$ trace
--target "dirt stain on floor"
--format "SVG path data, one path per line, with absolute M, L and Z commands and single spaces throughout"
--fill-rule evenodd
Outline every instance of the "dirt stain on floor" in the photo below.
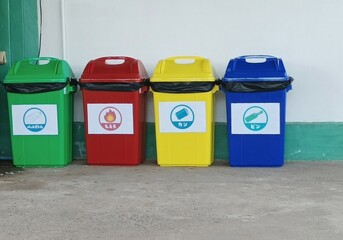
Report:
M 13 166 L 12 162 L 10 161 L 0 161 L 0 178 L 5 176 L 9 176 L 14 175 L 18 173 L 22 173 L 24 170 L 24 168 L 17 167 Z

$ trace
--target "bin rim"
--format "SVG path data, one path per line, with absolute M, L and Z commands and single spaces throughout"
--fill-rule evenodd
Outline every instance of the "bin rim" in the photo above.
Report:
M 195 81 L 190 81 L 186 82 L 180 81 L 182 82 L 150 82 L 150 87 L 153 92 L 170 93 L 180 94 L 185 93 L 199 93 L 210 92 L 214 90 L 212 89 L 216 89 L 217 84 L 218 86 L 218 81 L 201 81 L 203 82 Z
M 149 83 L 148 80 L 150 79 L 143 79 L 143 81 L 137 82 L 130 82 L 126 81 L 122 82 L 90 82 L 86 81 L 80 82 L 74 81 L 75 84 L 79 85 L 81 90 L 98 91 L 102 91 L 123 92 L 128 92 L 143 91 L 143 92 L 147 91 L 149 87 Z
M 94 78 L 96 77 L 90 78 L 86 78 L 82 76 L 81 77 L 79 81 L 79 82 L 84 83 L 100 83 L 98 84 L 105 83 L 103 84 L 112 83 L 131 83 L 135 82 L 137 83 L 146 81 L 146 80 L 150 78 L 140 77 L 131 78 L 129 77 L 125 78 L 121 77 L 122 78 L 116 78 L 108 76 L 106 79 L 106 77 L 102 77 L 102 79 L 99 75 L 99 78 Z
M 288 76 L 284 76 L 286 77 L 245 77 L 224 77 L 222 80 L 222 81 L 227 82 L 231 81 L 248 82 L 260 82 L 264 81 L 268 82 L 275 81 L 287 81 L 291 78 Z
M 238 92 L 242 93 L 253 92 L 268 92 L 273 91 L 284 90 L 284 88 L 287 92 L 292 89 L 292 82 L 295 80 L 291 77 L 287 77 L 289 78 L 287 80 L 279 81 L 221 81 L 220 84 L 220 89 L 225 92 Z
M 190 77 L 179 76 L 175 74 L 165 74 L 165 76 L 161 77 L 156 77 L 152 76 L 150 79 L 150 82 L 206 82 L 204 81 L 211 82 L 215 82 L 218 78 L 215 76 L 208 77 L 204 77 L 188 76 Z
M 65 82 L 48 82 L 18 83 L 1 83 L 5 89 L 7 93 L 26 94 L 44 93 L 49 92 L 57 91 L 65 88 L 68 92 L 75 92 L 76 90 L 75 78 L 67 77 Z

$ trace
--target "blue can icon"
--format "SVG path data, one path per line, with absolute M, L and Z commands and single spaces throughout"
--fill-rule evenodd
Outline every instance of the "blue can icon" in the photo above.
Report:
M 186 108 L 184 108 L 180 110 L 175 113 L 176 116 L 178 120 L 180 120 L 184 118 L 189 115 L 188 109 Z

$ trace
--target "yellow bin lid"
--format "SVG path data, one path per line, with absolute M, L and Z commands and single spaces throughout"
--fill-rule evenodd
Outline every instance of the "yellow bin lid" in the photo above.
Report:
M 193 81 L 197 82 L 204 81 L 215 81 L 216 77 L 213 68 L 212 68 L 210 60 L 202 57 L 194 56 L 175 56 L 159 61 L 151 78 L 150 79 L 151 82 L 186 82 Z

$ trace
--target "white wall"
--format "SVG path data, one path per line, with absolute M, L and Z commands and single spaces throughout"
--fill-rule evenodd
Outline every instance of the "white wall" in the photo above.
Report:
M 343 19 L 343 1 L 339 0 L 242 0 L 238 1 L 228 0 L 106 0 L 43 0 L 43 23 L 42 56 L 52 56 L 66 59 L 72 67 L 77 77 L 79 77 L 88 61 L 102 56 L 115 55 L 125 55 L 141 59 L 151 75 L 158 60 L 175 55 L 196 55 L 209 58 L 219 76 L 222 77 L 229 59 L 240 55 L 253 54 L 269 54 L 283 58 L 288 74 L 294 77 L 293 91 L 288 92 L 287 107 L 287 122 L 310 122 L 343 121 L 343 73 L 341 63 L 343 52 L 343 33 L 341 26 Z M 216 121 L 225 122 L 225 101 L 223 93 L 218 93 Z M 82 121 L 81 93 L 76 94 L 75 121 Z M 148 121 L 153 121 L 152 99 L 149 95 Z

